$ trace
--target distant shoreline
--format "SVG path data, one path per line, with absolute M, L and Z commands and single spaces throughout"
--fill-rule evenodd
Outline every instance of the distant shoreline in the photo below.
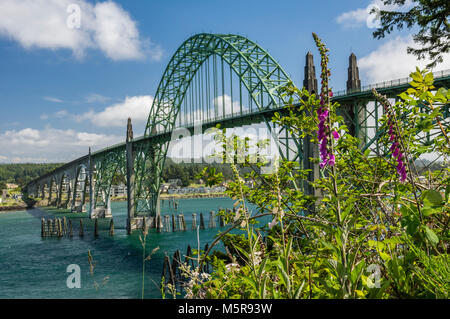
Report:
M 0 213 L 3 212 L 13 211 L 20 210 L 25 210 L 27 207 L 27 205 L 25 204 L 21 205 L 17 205 L 5 206 L 0 206 Z
M 230 197 L 223 193 L 196 193 L 192 194 L 161 194 L 160 197 L 161 200 L 182 199 L 188 199 L 209 198 L 225 198 Z M 111 201 L 126 201 L 126 197 L 122 197 L 124 198 L 112 198 Z

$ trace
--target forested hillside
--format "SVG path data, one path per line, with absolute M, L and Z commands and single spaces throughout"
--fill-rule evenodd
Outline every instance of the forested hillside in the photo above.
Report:
M 20 186 L 24 185 L 28 182 L 39 176 L 44 174 L 49 171 L 63 164 L 57 163 L 35 164 L 25 163 L 27 164 L 0 164 L 0 189 L 5 188 L 5 183 L 14 183 Z

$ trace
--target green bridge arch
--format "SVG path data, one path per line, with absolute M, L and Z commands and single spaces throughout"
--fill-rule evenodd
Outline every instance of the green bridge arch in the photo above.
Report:
M 149 113 L 144 136 L 149 137 L 156 134 L 170 133 L 174 130 L 181 105 L 192 82 L 200 67 L 212 56 L 216 56 L 227 63 L 247 91 L 252 100 L 260 111 L 273 108 L 278 108 L 288 103 L 287 98 L 280 94 L 279 89 L 291 82 L 290 78 L 278 63 L 274 60 L 270 54 L 254 42 L 240 35 L 201 33 L 193 36 L 186 40 L 176 51 L 169 62 L 162 76 Z M 161 185 L 161 174 L 164 166 L 169 144 L 168 140 L 145 145 L 137 148 L 136 165 L 136 183 L 135 192 L 136 202 L 135 213 L 148 212 L 153 215 L 157 210 L 159 190 Z M 270 120 L 264 118 L 267 126 L 270 130 Z M 300 146 L 299 141 L 295 141 L 298 149 Z

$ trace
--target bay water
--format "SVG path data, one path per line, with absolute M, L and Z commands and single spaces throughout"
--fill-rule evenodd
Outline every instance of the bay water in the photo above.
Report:
M 141 298 L 142 288 L 142 246 L 139 237 L 142 231 L 136 231 L 131 235 L 126 234 L 127 202 L 112 202 L 112 212 L 115 228 L 115 236 L 109 236 L 109 219 L 98 219 L 99 236 L 94 238 L 94 221 L 87 218 L 87 213 L 74 213 L 53 209 L 34 209 L 0 213 L 0 298 L 62 298 L 66 299 L 79 298 Z M 145 298 L 161 298 L 160 288 L 163 261 L 166 254 L 171 258 L 176 250 L 180 250 L 182 260 L 189 244 L 192 249 L 197 249 L 197 232 L 191 229 L 192 213 L 196 213 L 198 226 L 200 213 L 203 213 L 206 230 L 199 230 L 200 246 L 202 250 L 207 243 L 211 243 L 221 229 L 217 220 L 217 228 L 208 228 L 209 212 L 212 210 L 217 212 L 220 208 L 232 208 L 234 201 L 229 198 L 206 198 L 202 199 L 178 199 L 179 205 L 176 211 L 164 200 L 161 210 L 162 215 L 184 213 L 188 231 L 164 232 L 159 233 L 152 229 L 147 237 L 146 252 L 150 253 L 155 247 L 160 248 L 145 265 L 144 281 L 145 285 L 144 294 Z M 54 238 L 41 238 L 41 218 L 62 218 L 65 217 L 73 223 L 73 237 Z M 67 267 L 74 264 L 79 265 L 81 274 L 81 288 L 67 288 L 67 278 L 73 272 L 67 272 Z M 84 237 L 78 237 L 79 219 L 83 219 Z M 88 250 L 92 255 L 93 274 L 91 273 L 88 258 Z

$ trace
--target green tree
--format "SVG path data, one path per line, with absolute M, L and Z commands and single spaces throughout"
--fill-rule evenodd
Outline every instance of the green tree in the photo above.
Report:
M 383 38 L 394 30 L 395 26 L 399 31 L 405 27 L 408 29 L 415 27 L 419 27 L 419 31 L 413 35 L 414 42 L 421 46 L 417 48 L 408 47 L 407 52 L 416 56 L 420 59 L 424 59 L 428 56 L 432 62 L 426 67 L 433 67 L 438 63 L 443 63 L 443 54 L 450 51 L 450 22 L 448 18 L 450 15 L 450 1 L 446 0 L 412 0 L 413 5 L 408 11 L 398 11 L 380 10 L 381 26 L 373 32 L 373 37 L 378 39 Z M 400 9 L 405 7 L 406 0 L 383 0 L 383 5 L 397 5 Z M 373 14 L 376 9 L 372 9 Z

